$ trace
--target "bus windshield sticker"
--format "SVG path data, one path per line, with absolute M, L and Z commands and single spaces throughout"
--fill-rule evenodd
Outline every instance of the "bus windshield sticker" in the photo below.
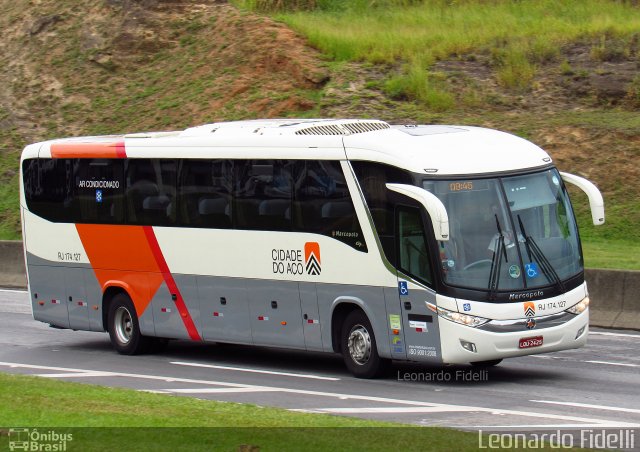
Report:
M 531 279 L 536 278 L 539 274 L 539 272 L 538 267 L 536 263 L 532 262 L 532 263 L 525 264 L 525 270 L 527 277 Z
M 509 273 L 510 277 L 516 279 L 520 277 L 521 275 L 520 269 L 519 266 L 514 264 L 509 267 Z

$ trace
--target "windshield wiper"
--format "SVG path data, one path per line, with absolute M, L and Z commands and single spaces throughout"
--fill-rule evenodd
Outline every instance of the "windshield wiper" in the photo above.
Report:
M 501 266 L 502 262 L 501 258 L 500 258 L 503 253 L 505 262 L 508 262 L 506 248 L 504 242 L 504 237 L 497 214 L 495 216 L 498 233 L 498 237 L 496 239 L 496 243 L 493 256 L 492 257 L 489 279 L 489 299 L 493 301 L 496 299 L 496 292 L 497 292 Z
M 543 273 L 548 280 L 558 286 L 562 293 L 566 291 L 565 286 L 550 262 L 533 238 L 533 237 L 527 235 L 522 221 L 520 215 L 517 216 L 522 235 L 525 241 L 525 245 L 530 262 L 539 261 Z

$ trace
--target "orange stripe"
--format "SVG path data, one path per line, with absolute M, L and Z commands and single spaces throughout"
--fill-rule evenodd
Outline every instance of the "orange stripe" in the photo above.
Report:
M 125 158 L 126 156 L 124 141 L 117 142 L 105 142 L 83 143 L 55 143 L 51 145 L 51 154 L 52 158 Z
M 153 252 L 149 245 L 143 226 L 130 226 L 83 224 L 77 224 L 76 228 L 93 269 L 103 291 L 110 286 L 117 285 L 126 289 L 131 297 L 135 307 L 138 317 L 142 316 L 164 279 Z

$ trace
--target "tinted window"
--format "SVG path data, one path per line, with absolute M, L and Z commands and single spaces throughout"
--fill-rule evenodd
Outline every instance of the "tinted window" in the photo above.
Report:
M 317 233 L 329 236 L 341 241 L 361 251 L 366 251 L 367 249 L 340 163 L 336 161 L 307 161 L 297 163 L 295 174 L 295 190 L 293 206 L 293 215 L 294 229 L 298 231 Z
M 425 237 L 420 210 L 415 208 L 402 207 L 398 209 L 398 265 L 401 270 L 407 274 L 414 277 L 419 280 L 430 284 L 432 280 L 430 263 L 426 238 Z
M 74 202 L 74 192 L 73 187 L 74 175 L 77 171 L 77 160 L 67 159 L 33 159 L 23 161 L 23 173 L 25 196 L 29 210 L 37 215 L 55 222 L 75 222 L 76 206 Z
M 175 160 L 165 159 L 128 159 L 125 164 L 126 180 L 126 189 L 127 219 L 129 224 L 148 225 L 171 225 L 175 223 L 176 213 L 176 165 Z
M 232 228 L 232 205 L 231 198 L 233 186 L 233 160 L 182 160 L 180 166 L 180 223 L 188 227 Z
M 394 224 L 394 200 L 398 199 L 398 195 L 386 188 L 385 183 L 392 183 L 413 184 L 410 174 L 396 168 L 381 164 L 368 162 L 352 162 L 352 166 L 364 195 L 377 232 L 387 258 L 391 263 L 395 263 Z
M 124 219 L 124 206 L 123 161 L 114 159 L 83 159 L 74 161 L 77 168 L 73 173 L 73 186 L 77 208 L 75 222 L 80 223 L 122 223 Z M 74 221 L 73 217 L 68 221 Z
M 240 229 L 251 229 L 284 231 L 291 230 L 292 171 L 296 168 L 292 161 L 278 160 L 249 160 L 247 161 L 236 161 L 234 185 L 235 185 L 233 212 L 236 227 Z

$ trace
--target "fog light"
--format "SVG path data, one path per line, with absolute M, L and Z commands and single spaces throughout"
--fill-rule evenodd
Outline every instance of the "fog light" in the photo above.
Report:
M 464 340 L 460 339 L 460 343 L 463 348 L 471 352 L 476 353 L 477 351 L 475 344 Z
M 585 330 L 586 329 L 586 325 L 585 325 L 579 329 L 575 337 L 576 341 L 579 337 L 581 337 Z

